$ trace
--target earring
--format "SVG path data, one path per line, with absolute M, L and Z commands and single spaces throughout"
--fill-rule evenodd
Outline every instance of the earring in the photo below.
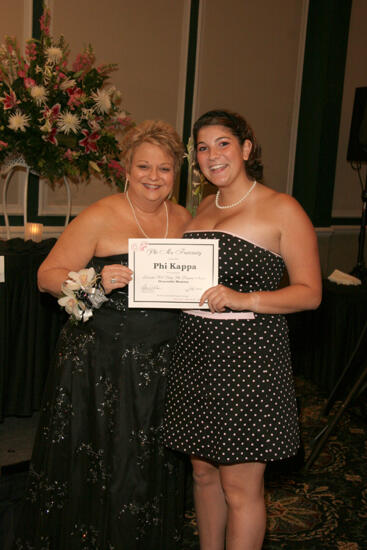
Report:
M 126 193 L 128 189 L 129 185 L 129 180 L 127 175 L 126 177 L 124 187 L 124 193 Z

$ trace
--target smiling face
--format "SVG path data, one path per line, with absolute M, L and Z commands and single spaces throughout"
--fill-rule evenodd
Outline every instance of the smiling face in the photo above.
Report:
M 174 183 L 174 158 L 166 151 L 157 145 L 148 142 L 144 142 L 136 148 L 131 161 L 131 166 L 128 173 L 129 181 L 129 189 L 131 188 L 132 192 L 151 200 L 165 200 L 172 190 Z
M 247 140 L 241 145 L 237 137 L 233 135 L 229 128 L 219 125 L 203 126 L 198 133 L 197 139 L 196 156 L 201 170 L 204 175 L 210 182 L 219 187 L 230 185 L 233 182 L 241 180 L 246 177 L 246 172 L 244 164 L 244 160 L 248 159 L 251 149 L 251 142 Z

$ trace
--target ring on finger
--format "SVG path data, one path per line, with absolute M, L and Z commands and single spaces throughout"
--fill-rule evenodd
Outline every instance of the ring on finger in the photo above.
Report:
M 111 278 L 110 282 L 112 283 L 110 284 L 114 284 L 118 281 L 117 280 L 116 278 Z

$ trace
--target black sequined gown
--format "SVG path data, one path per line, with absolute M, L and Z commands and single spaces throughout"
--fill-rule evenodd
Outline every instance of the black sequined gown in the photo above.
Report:
M 176 334 L 176 311 L 128 309 L 126 288 L 109 295 L 110 300 L 97 310 L 89 321 L 75 325 L 68 321 L 60 335 L 55 358 L 46 385 L 43 406 L 31 464 L 29 482 L 23 514 L 16 537 L 16 550 L 171 550 L 180 548 L 180 532 L 183 515 L 184 473 L 184 457 L 164 448 L 161 443 L 161 426 L 167 374 L 172 344 Z M 90 264 L 98 270 L 108 263 L 127 263 L 127 254 L 105 258 L 93 258 Z

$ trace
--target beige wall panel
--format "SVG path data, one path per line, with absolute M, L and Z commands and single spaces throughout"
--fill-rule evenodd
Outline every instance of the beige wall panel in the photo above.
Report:
M 305 3 L 301 0 L 283 0 L 276 2 L 269 0 L 229 0 L 224 4 L 219 0 L 206 0 L 203 5 L 205 10 L 203 14 L 198 63 L 198 75 L 195 118 L 210 108 L 223 107 L 238 111 L 245 116 L 252 125 L 262 147 L 266 182 L 272 187 L 281 191 L 286 190 L 292 126 L 294 112 L 297 77 L 298 54 L 302 37 L 302 21 Z
M 89 183 L 82 182 L 77 185 L 73 183 L 69 182 L 70 186 L 72 202 L 72 215 L 76 215 L 81 212 L 84 208 L 103 197 L 117 192 L 116 188 L 104 183 L 102 179 L 93 178 Z M 53 189 L 46 183 L 42 182 L 40 186 L 39 207 L 39 215 L 64 215 L 66 212 L 67 198 L 65 187 L 62 182 Z
M 334 226 L 329 245 L 327 267 L 328 265 L 326 275 L 329 275 L 335 268 L 348 273 L 357 265 L 359 228 L 354 226 Z M 367 245 L 364 252 L 366 254 Z
M 137 121 L 149 118 L 163 118 L 175 126 L 178 106 L 177 102 L 180 65 L 182 24 L 185 0 L 157 0 L 150 2 L 143 0 L 107 0 L 103 3 L 98 0 L 53 0 L 50 4 L 52 8 L 53 20 L 53 31 L 55 35 L 64 34 L 71 47 L 71 61 L 80 52 L 85 44 L 91 43 L 94 47 L 98 63 L 116 62 L 120 67 L 112 76 L 114 84 L 123 92 L 127 107 Z
M 347 153 L 354 98 L 355 88 L 367 86 L 367 34 L 366 30 L 367 12 L 367 0 L 353 0 L 350 25 L 345 77 L 339 137 L 333 204 L 333 217 L 356 217 L 361 215 L 362 204 L 360 197 L 360 187 L 357 173 L 353 171 L 347 159 Z M 365 167 L 362 174 L 365 179 Z
M 0 0 L 0 42 L 3 43 L 4 37 L 6 35 L 14 36 L 17 38 L 19 46 L 23 48 L 26 39 L 30 38 L 30 33 L 26 32 L 30 29 L 25 21 L 25 12 L 30 12 L 27 7 L 31 7 L 31 0 Z
M 108 63 L 118 63 L 118 70 L 111 75 L 111 82 L 123 93 L 123 104 L 137 122 L 150 118 L 161 118 L 176 126 L 177 112 L 184 107 L 179 102 L 183 36 L 186 30 L 183 24 L 186 7 L 186 0 L 157 0 L 153 2 L 142 0 L 107 0 L 102 3 L 98 0 L 53 0 L 49 3 L 52 17 L 51 33 L 56 37 L 63 33 L 71 49 L 69 67 L 85 45 L 91 43 L 96 54 L 97 64 Z M 78 187 L 72 185 L 72 211 L 75 215 L 86 206 L 115 190 L 96 179 L 87 184 Z M 41 199 L 41 214 L 52 214 L 63 209 L 65 202 L 65 190 L 61 187 L 52 192 L 48 187 L 43 189 Z

